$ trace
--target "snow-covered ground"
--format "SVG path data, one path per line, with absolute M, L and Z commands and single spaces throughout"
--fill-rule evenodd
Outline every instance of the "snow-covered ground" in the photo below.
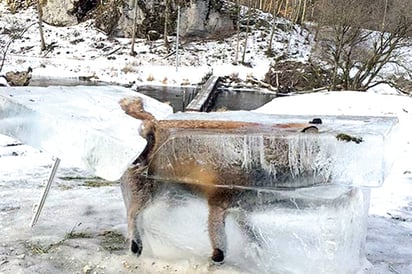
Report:
M 2 232 L 0 251 L 0 270 L 5 273 L 110 273 L 210 273 L 243 273 L 229 264 L 214 268 L 210 267 L 206 258 L 202 261 L 194 259 L 163 262 L 160 260 L 144 256 L 138 259 L 128 253 L 123 237 L 126 233 L 125 212 L 118 184 L 103 181 L 84 171 L 71 168 L 60 168 L 37 226 L 29 228 L 33 205 L 38 202 L 53 161 L 51 155 L 21 144 L 17 140 L 0 135 L 0 228 Z M 276 99 L 256 111 L 260 113 L 289 114 L 292 108 L 295 114 L 316 115 L 381 115 L 398 116 L 399 126 L 395 132 L 396 147 L 390 155 L 396 159 L 388 178 L 382 187 L 372 189 L 372 194 L 366 246 L 367 257 L 374 266 L 365 273 L 409 273 L 412 269 L 412 252 L 408 245 L 412 231 L 411 196 L 412 186 L 411 145 L 412 135 L 409 130 L 412 119 L 412 99 L 404 96 L 349 92 L 334 92 L 303 95 Z
M 59 170 L 38 224 L 29 229 L 33 205 L 38 202 L 53 161 L 52 156 L 0 134 L 0 273 L 219 273 L 242 272 L 231 265 L 210 267 L 206 259 L 202 261 L 185 260 L 164 262 L 146 257 L 137 259 L 128 253 L 123 237 L 126 232 L 126 218 L 120 190 L 117 184 L 103 181 L 84 171 L 65 167 Z M 174 56 L 167 58 L 160 44 L 141 41 L 136 45 L 137 57 L 128 56 L 130 42 L 126 39 L 108 39 L 87 22 L 71 28 L 56 28 L 45 25 L 46 41 L 50 45 L 53 41 L 55 48 L 46 54 L 40 52 L 36 25 L 31 26 L 20 39 L 11 44 L 3 71 L 33 69 L 33 78 L 47 77 L 58 78 L 92 76 L 99 80 L 121 84 L 159 84 L 178 85 L 182 83 L 195 84 L 208 72 L 227 75 L 236 74 L 243 78 L 250 73 L 260 80 L 270 64 L 260 48 L 266 45 L 259 32 L 255 33 L 247 59 L 255 67 L 249 68 L 232 65 L 236 39 L 226 39 L 224 43 L 215 42 L 187 44 L 184 48 L 184 52 L 180 59 L 181 65 L 177 73 L 174 66 Z M 311 94 L 285 98 L 278 98 L 255 112 L 286 114 L 391 115 L 399 117 L 397 139 L 396 162 L 387 180 L 382 187 L 372 190 L 366 247 L 367 257 L 374 267 L 368 273 L 380 274 L 393 273 L 412 274 L 412 196 L 412 135 L 410 128 L 412 121 L 412 98 L 394 95 L 381 94 L 344 92 Z M 1 28 L 24 28 L 36 22 L 31 9 L 17 15 L 11 15 L 0 2 Z M 305 36 L 295 36 L 293 46 L 298 58 L 307 58 L 309 46 L 305 44 Z M 285 47 L 284 43 L 275 44 L 279 51 Z M 277 40 L 282 40 L 280 32 Z

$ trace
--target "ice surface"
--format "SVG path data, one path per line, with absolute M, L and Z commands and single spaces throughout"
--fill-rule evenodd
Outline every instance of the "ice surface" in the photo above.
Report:
M 386 157 L 391 130 L 397 123 L 397 119 L 389 117 L 375 117 L 321 116 L 323 124 L 317 125 L 319 133 L 302 133 L 301 129 L 316 117 L 302 116 L 268 115 L 245 112 L 228 112 L 216 114 L 181 113 L 172 115 L 169 119 L 215 119 L 260 122 L 259 126 L 250 126 L 235 130 L 219 129 L 203 129 L 199 130 L 172 128 L 168 132 L 169 137 L 157 151 L 149 169 L 149 175 L 157 180 L 202 184 L 202 178 L 193 175 L 190 170 L 197 168 L 220 173 L 232 170 L 233 174 L 244 173 L 249 175 L 247 187 L 275 188 L 304 187 L 328 183 L 359 186 L 378 186 L 382 184 L 391 164 L 390 160 Z M 243 181 L 227 180 L 215 182 L 216 185 L 237 186 L 246 187 Z M 290 123 L 300 126 L 296 128 L 286 128 L 281 125 Z M 186 166 L 183 171 L 182 166 Z
M 101 86 L 95 87 L 85 86 L 83 87 L 46 87 L 2 88 L 0 95 L 0 133 L 11 136 L 34 147 L 42 149 L 62 159 L 62 164 L 70 165 L 90 170 L 96 175 L 109 180 L 117 180 L 129 165 L 141 152 L 146 144 L 145 140 L 139 136 L 138 131 L 140 121 L 126 115 L 117 102 L 124 97 L 138 96 L 142 97 L 148 111 L 152 112 L 156 117 L 161 118 L 172 113 L 172 108 L 155 100 L 125 88 L 110 86 Z

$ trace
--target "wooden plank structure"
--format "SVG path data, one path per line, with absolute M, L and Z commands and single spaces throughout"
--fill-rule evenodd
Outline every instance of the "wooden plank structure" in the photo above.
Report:
M 211 76 L 206 82 L 201 89 L 197 94 L 193 100 L 189 103 L 185 110 L 186 111 L 204 112 L 208 110 L 211 105 L 211 102 L 214 97 L 216 90 L 217 84 L 220 78 L 221 77 L 215 76 Z

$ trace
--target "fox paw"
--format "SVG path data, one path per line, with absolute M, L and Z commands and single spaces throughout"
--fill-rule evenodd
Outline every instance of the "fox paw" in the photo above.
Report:
M 216 247 L 213 251 L 212 257 L 211 258 L 213 262 L 218 264 L 222 264 L 224 260 L 224 252 L 221 250 L 217 248 Z
M 136 240 L 131 240 L 130 248 L 131 252 L 135 254 L 139 257 L 141 255 L 142 251 L 142 243 L 140 242 L 134 241 Z

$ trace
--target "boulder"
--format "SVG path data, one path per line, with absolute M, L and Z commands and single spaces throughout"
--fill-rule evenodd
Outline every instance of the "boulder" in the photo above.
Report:
M 29 69 L 26 71 L 11 71 L 6 73 L 5 76 L 5 77 L 7 81 L 10 86 L 25 86 L 29 85 L 31 78 L 31 74 L 32 70 L 29 66 Z
M 75 25 L 80 22 L 86 20 L 84 19 L 89 19 L 88 14 L 98 6 L 100 1 L 96 0 L 48 0 L 44 2 L 42 7 L 43 15 L 43 21 L 49 24 L 56 26 L 66 26 Z
M 79 22 L 77 18 L 73 13 L 69 12 L 75 8 L 75 4 L 76 0 L 49 0 L 44 3 L 42 7 L 43 15 L 43 21 L 51 25 L 58 26 L 68 26 L 75 25 Z

